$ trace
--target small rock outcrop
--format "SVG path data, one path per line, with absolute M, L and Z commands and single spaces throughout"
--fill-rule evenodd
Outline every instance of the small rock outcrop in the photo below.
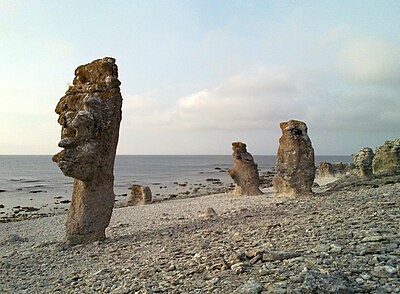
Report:
M 320 162 L 318 168 L 318 176 L 321 177 L 335 177 L 336 173 L 334 168 L 332 164 L 328 162 Z
M 232 148 L 233 152 L 232 155 L 234 167 L 228 170 L 229 174 L 234 181 L 236 185 L 234 190 L 232 194 L 236 196 L 247 195 L 258 195 L 263 194 L 259 187 L 260 185 L 260 181 L 258 172 L 257 165 L 254 161 L 253 156 L 247 152 L 246 144 L 239 142 L 232 142 Z
M 127 202 L 128 207 L 129 206 L 134 206 L 147 204 L 152 203 L 152 194 L 150 188 L 147 186 L 134 185 L 130 188 L 131 190 L 131 194 Z
M 354 162 L 358 169 L 360 175 L 364 177 L 369 177 L 373 175 L 372 168 L 372 162 L 374 157 L 374 153 L 372 149 L 368 147 L 366 147 L 362 149 L 357 153 L 352 155 L 353 159 Z
M 332 163 L 332 166 L 335 171 L 335 174 L 338 176 L 347 175 L 345 174 L 353 173 L 356 168 L 355 164 L 353 163 L 348 163 L 338 162 L 336 163 Z
M 334 163 L 324 162 L 320 162 L 317 169 L 317 175 L 320 177 L 334 177 L 338 178 L 343 176 L 346 175 L 353 174 L 356 167 L 354 163 L 344 163 L 340 162 Z
M 114 177 L 113 173 L 115 156 L 119 135 L 119 129 L 121 118 L 122 97 L 120 92 L 118 76 L 118 69 L 114 58 L 107 57 L 93 61 L 88 64 L 80 66 L 75 70 L 75 80 L 58 103 L 55 110 L 59 117 L 58 122 L 62 126 L 61 139 L 58 146 L 65 149 L 53 156 L 53 161 L 57 163 L 64 175 L 74 178 L 74 184 L 71 204 L 67 216 L 65 240 L 67 244 L 73 245 L 105 239 L 105 230 L 109 223 L 112 213 L 115 197 L 113 188 L 114 184 Z
M 372 162 L 372 169 L 374 174 L 391 173 L 400 173 L 400 137 L 392 141 L 387 141 L 381 146 L 375 149 L 375 155 Z
M 311 188 L 315 177 L 316 169 L 314 164 L 315 160 L 314 155 L 314 150 L 310 139 L 307 133 L 307 127 L 305 123 L 297 120 L 291 120 L 289 121 L 280 123 L 280 127 L 282 131 L 282 135 L 279 140 L 279 146 L 276 160 L 275 169 L 277 173 L 273 180 L 273 184 L 275 191 L 279 194 L 283 194 L 291 196 L 298 195 L 305 195 L 312 194 Z

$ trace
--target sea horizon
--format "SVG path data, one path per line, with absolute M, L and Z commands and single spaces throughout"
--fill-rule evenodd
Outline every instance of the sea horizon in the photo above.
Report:
M 192 194 L 218 193 L 231 188 L 233 181 L 226 171 L 233 166 L 231 155 L 116 155 L 114 170 L 114 191 L 119 202 L 127 201 L 125 197 L 130 193 L 129 188 L 133 185 L 149 186 L 155 199 L 165 199 Z M 73 187 L 73 178 L 64 176 L 56 164 L 50 160 L 52 155 L 26 155 L 0 155 L 0 203 L 5 206 L 4 212 L 12 213 L 12 207 L 21 206 L 46 207 L 50 210 L 59 209 L 61 200 L 69 200 L 71 196 Z M 271 170 L 275 163 L 276 155 L 254 155 L 255 162 L 257 163 L 260 175 Z M 315 165 L 322 161 L 337 162 L 351 162 L 351 156 L 315 156 Z

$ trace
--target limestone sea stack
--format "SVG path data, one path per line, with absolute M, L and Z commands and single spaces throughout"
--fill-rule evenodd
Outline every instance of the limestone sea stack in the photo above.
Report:
M 121 117 L 122 96 L 120 92 L 118 76 L 118 69 L 114 58 L 107 57 L 93 61 L 88 64 L 80 66 L 75 70 L 75 77 L 72 84 L 58 103 L 55 110 L 59 117 L 58 122 L 62 126 L 61 139 L 58 146 L 65 149 L 52 157 L 66 177 L 74 177 L 74 184 L 71 204 L 67 215 L 65 242 L 71 245 L 86 243 L 105 239 L 105 230 L 109 223 L 112 213 L 115 197 L 113 188 L 114 180 L 113 170 L 118 140 Z
M 247 152 L 246 144 L 239 142 L 232 142 L 232 148 L 233 152 L 232 155 L 234 167 L 228 170 L 229 175 L 231 176 L 234 181 L 236 185 L 234 190 L 232 194 L 236 196 L 247 195 L 258 195 L 263 194 L 259 187 L 260 185 L 260 181 L 258 172 L 257 165 L 254 161 L 253 156 Z
M 134 185 L 130 188 L 131 190 L 131 194 L 127 202 L 128 207 L 129 206 L 135 206 L 139 205 L 150 204 L 152 201 L 152 195 L 151 190 L 148 186 Z
M 375 149 L 375 155 L 372 162 L 372 167 L 374 175 L 375 174 L 390 173 L 400 173 L 400 137 L 392 141 L 387 141 L 381 146 Z
M 353 159 L 353 160 L 359 171 L 359 174 L 364 177 L 369 177 L 373 175 L 372 166 L 372 162 L 374 157 L 374 153 L 372 149 L 368 147 L 366 147 L 362 149 L 357 153 L 352 155 Z
M 312 186 L 315 176 L 316 170 L 315 165 L 314 150 L 310 139 L 307 133 L 307 127 L 305 123 L 297 120 L 290 120 L 279 124 L 282 131 L 282 135 L 279 140 L 279 144 L 275 167 L 276 173 L 277 173 L 272 182 L 276 193 L 292 196 L 297 195 L 307 195 L 312 194 Z

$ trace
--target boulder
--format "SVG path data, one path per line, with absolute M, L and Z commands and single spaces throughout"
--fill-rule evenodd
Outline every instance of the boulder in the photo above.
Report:
M 400 137 L 392 141 L 387 141 L 381 146 L 375 149 L 375 155 L 372 162 L 372 169 L 374 174 L 391 173 L 400 173 Z
M 131 194 L 127 202 L 128 207 L 129 206 L 134 206 L 148 204 L 152 202 L 152 194 L 150 188 L 147 186 L 134 185 L 130 188 L 131 190 Z
M 232 142 L 232 149 L 233 151 L 232 156 L 234 167 L 229 169 L 228 172 L 231 177 L 234 181 L 236 185 L 234 190 L 232 194 L 236 196 L 247 195 L 258 195 L 263 194 L 259 187 L 260 185 L 260 181 L 258 172 L 257 165 L 254 161 L 253 156 L 247 152 L 246 144 L 239 142 Z
M 292 196 L 297 195 L 307 195 L 312 194 L 312 186 L 315 176 L 316 171 L 314 153 L 311 141 L 307 133 L 307 127 L 305 123 L 297 120 L 292 120 L 280 123 L 280 127 L 282 131 L 282 135 L 279 140 L 279 144 L 275 167 L 276 175 L 273 180 L 273 184 L 275 191 L 279 194 Z
M 368 147 L 366 147 L 362 149 L 357 153 L 352 155 L 353 159 L 354 162 L 358 169 L 360 175 L 364 177 L 369 177 L 373 175 L 372 168 L 372 162 L 374 157 L 374 153 L 372 149 Z
M 74 177 L 74 184 L 71 202 L 67 216 L 65 242 L 71 245 L 86 243 L 105 239 L 105 230 L 109 223 L 112 213 L 115 197 L 113 188 L 114 184 L 114 178 L 113 171 L 121 117 L 122 96 L 120 92 L 118 76 L 118 69 L 114 58 L 106 57 L 78 67 L 75 71 L 75 78 L 63 97 L 59 101 L 55 110 L 59 116 L 58 121 L 62 127 L 61 134 L 61 140 L 58 145 L 64 149 L 52 157 L 65 176 Z

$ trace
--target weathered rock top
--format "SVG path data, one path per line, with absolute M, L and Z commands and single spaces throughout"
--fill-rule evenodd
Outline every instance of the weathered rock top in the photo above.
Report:
M 73 81 L 73 86 L 68 89 L 66 94 L 84 93 L 88 93 L 105 91 L 109 91 L 119 87 L 121 83 L 118 79 L 118 68 L 115 63 L 115 59 L 111 57 L 105 57 L 87 64 L 79 66 L 75 71 L 75 77 Z
M 302 137 L 302 138 L 306 138 L 309 140 L 307 132 L 308 130 L 307 126 L 304 122 L 296 120 L 288 120 L 290 121 L 280 123 L 280 127 L 283 133 L 283 135 L 289 135 L 293 137 L 295 139 Z

